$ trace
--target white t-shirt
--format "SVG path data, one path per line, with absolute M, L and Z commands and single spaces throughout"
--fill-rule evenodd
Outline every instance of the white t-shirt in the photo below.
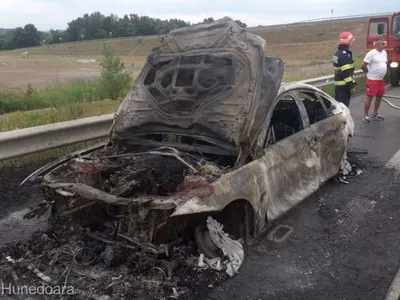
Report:
M 364 61 L 368 63 L 368 69 L 367 78 L 371 80 L 382 80 L 384 77 L 387 71 L 387 64 L 388 60 L 387 58 L 387 54 L 385 50 L 383 50 L 380 52 L 375 49 L 371 49 L 366 55 L 364 59 Z

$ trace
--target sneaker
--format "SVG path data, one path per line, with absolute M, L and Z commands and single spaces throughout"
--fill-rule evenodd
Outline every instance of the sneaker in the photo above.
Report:
M 369 123 L 371 120 L 372 119 L 368 116 L 364 116 L 362 120 L 364 123 Z
M 384 118 L 378 114 L 379 115 L 373 116 L 369 119 L 376 121 L 380 121 L 384 120 Z

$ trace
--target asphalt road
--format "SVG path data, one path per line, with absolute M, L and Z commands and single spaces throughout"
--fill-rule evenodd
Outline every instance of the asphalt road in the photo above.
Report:
M 361 176 L 349 178 L 349 184 L 345 185 L 331 181 L 326 184 L 314 195 L 295 208 L 274 225 L 283 224 L 293 227 L 293 233 L 284 245 L 271 244 L 266 238 L 256 242 L 247 250 L 245 261 L 238 275 L 221 283 L 216 283 L 197 291 L 190 295 L 183 295 L 181 299 L 277 299 L 281 300 L 292 299 L 372 300 L 383 299 L 400 264 L 400 240 L 398 236 L 400 229 L 400 178 L 395 168 L 400 169 L 400 140 L 397 133 L 400 128 L 400 111 L 390 108 L 386 103 L 382 103 L 380 114 L 385 117 L 385 121 L 366 124 L 361 122 L 363 111 L 363 95 L 352 99 L 350 108 L 356 125 L 352 147 L 368 149 L 368 154 L 354 156 L 350 159 L 365 170 Z M 7 216 L 0 223 L 1 243 L 11 240 L 28 233 L 29 224 L 16 233 L 14 219 L 19 217 L 10 213 L 42 197 L 27 186 L 20 188 L 19 184 L 23 178 L 37 167 L 31 166 L 23 169 L 15 170 L 0 175 L 0 216 Z M 400 96 L 400 88 L 388 90 L 388 94 Z M 400 100 L 392 100 L 400 107 Z
M 368 155 L 355 155 L 350 159 L 365 170 L 360 176 L 350 178 L 347 185 L 329 181 L 313 196 L 306 200 L 277 223 L 291 226 L 294 231 L 285 245 L 272 244 L 266 238 L 258 242 L 247 251 L 246 260 L 239 275 L 206 292 L 199 293 L 196 299 L 275 299 L 284 300 L 288 299 L 374 300 L 383 299 L 400 265 L 400 239 L 398 234 L 400 230 L 400 179 L 395 168 L 400 169 L 400 141 L 398 133 L 400 126 L 400 111 L 391 108 L 383 102 L 379 113 L 385 117 L 385 121 L 368 123 L 362 123 L 364 95 L 352 99 L 350 107 L 356 126 L 352 147 L 368 149 Z M 387 90 L 387 94 L 400 96 L 400 88 Z M 393 100 L 394 104 L 400 105 L 400 100 Z

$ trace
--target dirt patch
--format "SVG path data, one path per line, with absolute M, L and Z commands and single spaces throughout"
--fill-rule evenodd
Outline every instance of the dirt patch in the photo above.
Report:
M 101 74 L 101 66 L 98 62 L 102 56 L 87 57 L 54 55 L 31 55 L 27 58 L 23 58 L 19 56 L 13 55 L 9 52 L 4 52 L 4 54 L 0 54 L 0 63 L 3 62 L 4 64 L 0 66 L 0 88 L 10 88 L 25 89 L 29 83 L 35 88 L 43 88 L 73 81 L 95 81 L 99 79 Z M 145 57 L 122 57 L 128 71 L 136 77 L 145 62 Z

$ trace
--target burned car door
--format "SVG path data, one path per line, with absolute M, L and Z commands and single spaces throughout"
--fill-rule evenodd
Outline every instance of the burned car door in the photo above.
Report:
M 346 120 L 343 116 L 343 114 L 336 110 L 338 105 L 322 94 L 312 90 L 299 90 L 298 94 L 304 105 L 310 121 L 310 126 L 316 131 L 320 158 L 319 180 L 321 184 L 330 178 L 336 175 L 339 169 L 341 161 L 345 153 L 348 139 L 348 132 L 346 129 Z
M 269 223 L 286 212 L 319 188 L 319 180 L 318 176 L 320 159 L 318 145 L 316 138 L 315 128 L 309 126 L 309 123 L 304 106 L 295 93 L 284 93 L 279 96 L 268 120 L 268 127 L 263 158 L 266 165 L 265 179 L 266 183 L 265 193 L 262 198 L 262 206 L 265 212 Z

